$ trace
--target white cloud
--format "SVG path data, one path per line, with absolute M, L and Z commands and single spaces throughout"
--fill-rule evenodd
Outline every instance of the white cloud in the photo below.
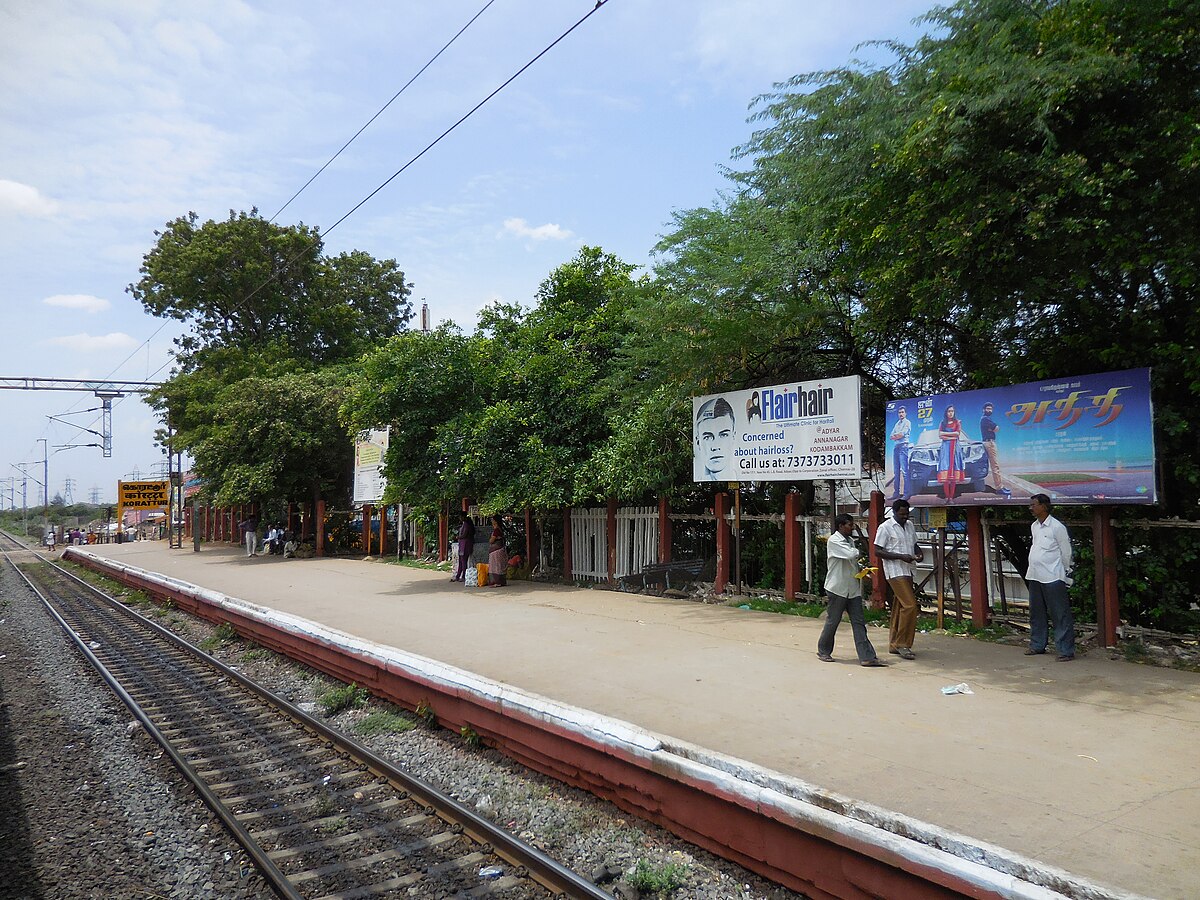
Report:
M 130 335 L 120 332 L 115 332 L 105 335 L 91 335 L 83 333 L 53 337 L 46 340 L 45 344 L 62 347 L 69 350 L 82 353 L 119 351 L 137 346 L 139 342 Z
M 49 217 L 57 211 L 58 204 L 42 195 L 37 188 L 10 180 L 0 179 L 0 215 L 7 213 L 38 217 Z
M 504 232 L 518 237 L 531 239 L 535 241 L 552 240 L 569 240 L 573 235 L 570 231 L 562 228 L 557 224 L 549 223 L 538 226 L 531 226 L 522 218 L 509 218 L 504 221 Z
M 78 310 L 92 314 L 102 312 L 110 309 L 111 305 L 108 300 L 87 294 L 72 294 L 70 295 L 55 295 L 45 298 L 42 302 L 46 305 L 74 310 Z

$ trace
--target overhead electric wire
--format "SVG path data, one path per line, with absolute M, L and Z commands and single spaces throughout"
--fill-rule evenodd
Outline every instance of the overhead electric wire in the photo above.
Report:
M 331 226 L 323 232 L 319 232 L 318 236 L 322 238 L 330 233 L 357 211 L 395 179 L 408 169 L 479 110 L 513 82 L 551 50 L 577 29 L 593 15 L 609 2 L 609 0 L 596 0 L 592 8 L 550 43 L 540 51 L 502 83 L 488 94 L 467 112 L 458 119 L 406 162 L 395 172 L 375 188 L 343 215 Z M 260 291 L 276 280 L 284 270 L 308 251 L 302 250 L 290 258 L 270 276 L 257 286 L 232 309 L 228 313 L 237 312 Z M 150 380 L 175 360 L 174 355 L 147 376 L 146 381 Z M 455 35 L 455 39 L 473 22 L 489 7 L 494 0 L 490 1 L 475 15 L 459 33 Z M 147 342 L 160 332 L 167 322 L 164 322 L 147 341 Z M 430 62 L 436 59 L 445 48 L 432 58 Z M 285 203 L 285 207 L 281 207 L 280 212 L 288 205 Z M 295 199 L 299 192 L 290 199 Z M 134 355 L 132 354 L 121 365 Z M 428 63 L 421 71 L 428 67 Z M 305 186 L 311 183 L 312 178 Z M 404 88 L 396 94 L 403 92 Z M 369 121 L 364 128 L 371 123 Z M 145 342 L 138 347 L 144 346 Z
M 272 222 L 314 181 L 398 98 L 496 1 L 489 1 L 433 56 L 345 143 L 320 169 L 275 212 L 268 221 Z

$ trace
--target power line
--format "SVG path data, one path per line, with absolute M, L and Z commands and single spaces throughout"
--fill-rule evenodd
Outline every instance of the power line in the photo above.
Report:
M 324 172 L 327 167 L 331 164 L 412 84 L 493 4 L 496 0 L 490 0 L 432 57 L 350 138 L 331 158 L 314 173 L 304 185 L 292 195 L 268 221 L 272 222 L 310 185 Z

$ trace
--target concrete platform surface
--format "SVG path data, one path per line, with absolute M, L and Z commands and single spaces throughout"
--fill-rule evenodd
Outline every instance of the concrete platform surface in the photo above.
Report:
M 114 559 L 304 618 L 756 763 L 815 785 L 984 840 L 1113 887 L 1158 898 L 1200 898 L 1200 674 L 1129 664 L 1099 651 L 1063 664 L 1051 654 L 1026 658 L 1020 648 L 945 635 L 917 634 L 915 662 L 888 655 L 886 629 L 868 630 L 888 669 L 859 667 L 848 621 L 839 628 L 834 664 L 818 662 L 814 650 L 823 621 L 593 589 L 517 582 L 504 589 L 466 588 L 435 572 L 363 560 L 252 558 L 228 545 L 170 551 L 161 541 L 87 547 Z M 973 694 L 942 695 L 943 685 L 968 683 Z

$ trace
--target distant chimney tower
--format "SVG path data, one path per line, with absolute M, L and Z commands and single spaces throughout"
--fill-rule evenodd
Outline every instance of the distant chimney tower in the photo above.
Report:
M 430 332 L 429 311 L 429 307 L 427 302 L 423 302 L 421 312 L 421 332 L 426 333 Z

